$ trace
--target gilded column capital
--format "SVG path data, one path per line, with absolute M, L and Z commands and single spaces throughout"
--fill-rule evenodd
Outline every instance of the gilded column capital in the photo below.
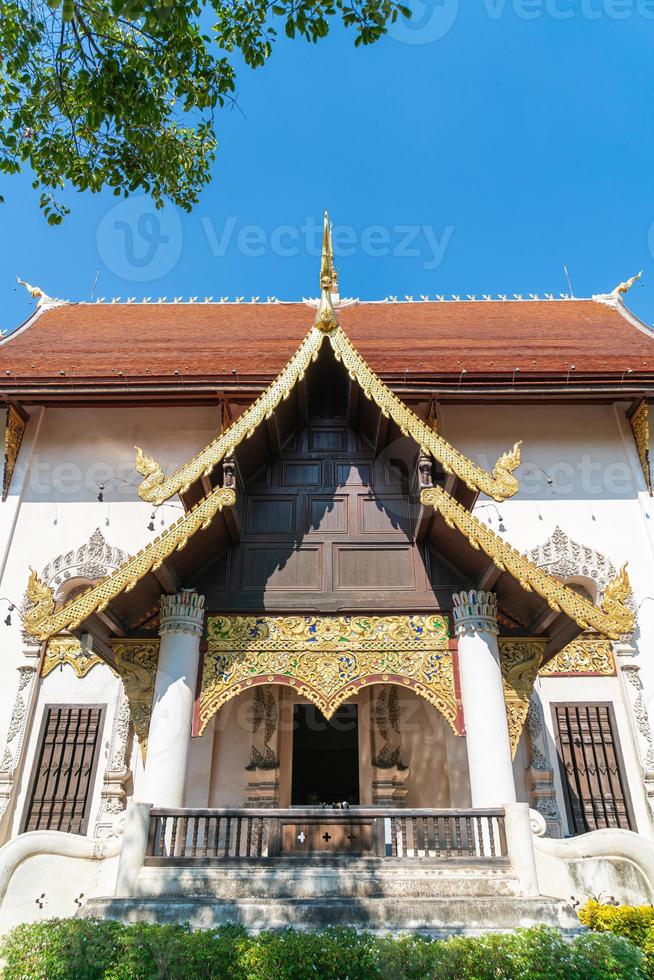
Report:
M 204 605 L 205 597 L 192 590 L 182 590 L 177 594 L 161 597 L 160 635 L 167 633 L 190 633 L 198 636 L 202 636 L 204 617 Z
M 453 594 L 453 613 L 455 630 L 457 636 L 483 631 L 498 634 L 497 614 L 497 602 L 496 595 L 492 592 L 472 590 Z

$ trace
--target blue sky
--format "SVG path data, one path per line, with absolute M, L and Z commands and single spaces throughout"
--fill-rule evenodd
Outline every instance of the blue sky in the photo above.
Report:
M 140 196 L 123 203 L 110 195 L 67 197 L 73 211 L 61 227 L 49 227 L 39 213 L 29 175 L 2 179 L 0 291 L 3 329 L 14 329 L 33 305 L 15 283 L 16 273 L 55 296 L 88 300 L 99 269 L 96 296 L 271 296 L 293 300 L 318 292 L 317 228 L 326 205 L 334 222 L 341 294 L 363 298 L 412 295 L 565 292 L 564 263 L 578 297 L 607 290 L 642 268 L 645 278 L 630 293 L 629 304 L 650 324 L 654 318 L 654 0 L 478 0 L 464 5 L 463 0 L 414 0 L 414 25 L 398 24 L 392 36 L 367 49 L 354 49 L 352 34 L 338 28 L 318 46 L 280 40 L 266 68 L 239 72 L 239 111 L 222 110 L 218 118 L 219 147 L 211 184 L 189 216 L 169 207 L 155 215 L 148 200 Z

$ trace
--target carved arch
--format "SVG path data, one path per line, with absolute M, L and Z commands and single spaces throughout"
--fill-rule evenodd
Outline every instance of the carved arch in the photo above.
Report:
M 463 734 L 462 715 L 446 618 L 440 615 L 388 616 L 254 616 L 223 615 L 207 617 L 207 648 L 204 659 L 201 691 L 194 726 L 195 734 L 202 734 L 210 720 L 223 705 L 244 691 L 261 684 L 278 684 L 290 687 L 309 699 L 328 718 L 349 698 L 362 688 L 375 684 L 393 684 L 412 690 L 437 708 L 444 716 L 456 734 Z
M 455 735 L 464 735 L 462 710 L 460 704 L 436 689 L 436 685 L 422 682 L 404 674 L 368 674 L 344 685 L 329 698 L 314 684 L 299 680 L 286 674 L 271 673 L 249 676 L 247 681 L 224 686 L 220 685 L 203 686 L 194 727 L 194 735 L 202 735 L 211 719 L 221 707 L 241 694 L 260 685 L 278 684 L 292 689 L 315 705 L 328 720 L 338 708 L 362 689 L 374 685 L 395 685 L 399 688 L 410 690 L 435 707 L 444 717 Z
M 574 541 L 557 525 L 547 540 L 527 553 L 528 559 L 534 564 L 547 566 L 548 572 L 561 578 L 568 584 L 578 584 L 588 590 L 589 586 L 596 591 L 596 595 L 592 597 L 595 604 L 601 605 L 607 585 L 618 575 L 618 570 L 608 557 L 595 549 Z M 631 591 L 624 604 L 634 614 L 633 639 L 639 635 L 639 628 L 636 616 L 637 606 L 633 593 Z
M 601 605 L 607 585 L 618 575 L 618 570 L 609 558 L 599 551 L 571 539 L 558 524 L 546 541 L 527 552 L 527 557 L 534 565 L 545 566 L 549 573 L 559 577 L 572 587 L 579 585 L 587 591 L 594 590 L 596 594 L 590 597 L 596 605 Z M 624 604 L 634 615 L 633 640 L 637 639 L 639 632 L 639 626 L 636 618 L 637 604 L 631 591 Z

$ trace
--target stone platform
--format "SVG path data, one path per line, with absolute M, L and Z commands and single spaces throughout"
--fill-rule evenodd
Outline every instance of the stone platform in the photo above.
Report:
M 504 896 L 476 898 L 471 897 L 391 898 L 243 899 L 233 900 L 189 899 L 180 896 L 176 898 L 91 899 L 78 914 L 84 917 L 110 918 L 126 923 L 140 922 L 177 924 L 188 921 L 193 928 L 211 928 L 227 923 L 240 923 L 252 932 L 291 927 L 302 930 L 335 926 L 349 926 L 377 933 L 401 933 L 416 932 L 438 938 L 456 935 L 477 935 L 487 932 L 507 932 L 516 928 L 544 924 L 559 928 L 571 934 L 581 931 L 579 921 L 572 907 L 555 899 L 540 898 L 528 899 Z

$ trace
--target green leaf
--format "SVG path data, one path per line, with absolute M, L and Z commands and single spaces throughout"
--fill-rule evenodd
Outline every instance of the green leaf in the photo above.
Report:
M 355 46 L 378 40 L 390 20 L 406 9 L 394 0 L 364 0 L 363 5 L 342 0 L 274 0 L 270 8 L 265 0 L 84 0 L 76 6 L 73 0 L 0 0 L 0 172 L 14 174 L 29 166 L 41 196 L 39 205 L 48 223 L 58 225 L 68 211 L 57 198 L 64 186 L 93 194 L 109 188 L 117 197 L 141 191 L 150 194 L 157 208 L 169 199 L 182 209 L 191 209 L 208 180 L 217 145 L 215 109 L 233 100 L 237 79 L 230 57 L 234 52 L 252 67 L 264 66 L 278 37 L 274 25 L 281 17 L 286 37 L 302 36 L 314 42 L 326 37 L 335 18 L 354 31 Z M 207 24 L 207 12 L 215 18 L 211 31 Z

